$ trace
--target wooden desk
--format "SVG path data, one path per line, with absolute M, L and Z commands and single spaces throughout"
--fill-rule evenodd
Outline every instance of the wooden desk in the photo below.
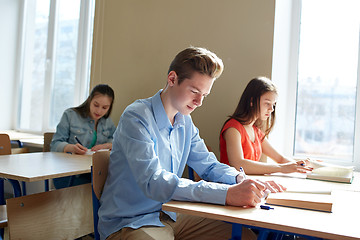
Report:
M 359 173 L 356 173 L 353 184 L 334 183 L 322 181 L 305 179 L 280 177 L 278 176 L 250 176 L 248 177 L 263 180 L 274 180 L 288 186 L 303 186 L 314 189 L 324 188 L 333 190 L 332 194 L 334 199 L 332 213 L 307 210 L 286 207 L 274 206 L 274 210 L 263 210 L 259 208 L 247 208 L 209 204 L 188 202 L 173 201 L 163 204 L 163 210 L 215 219 L 233 223 L 234 228 L 241 229 L 241 225 L 245 225 L 296 234 L 336 240 L 360 239 L 360 230 L 357 218 L 360 214 L 360 209 L 358 206 L 360 202 L 360 192 L 358 187 Z
M 0 156 L 0 177 L 22 181 L 31 182 L 49 179 L 74 175 L 91 172 L 91 155 L 80 155 L 51 152 L 37 152 L 35 153 L 30 153 L 7 155 Z
M 91 190 L 90 183 L 78 186 L 9 199 L 7 200 L 10 235 L 16 239 L 15 235 L 20 233 L 29 234 L 36 239 L 52 239 L 57 238 L 70 239 L 74 239 L 93 232 Z M 91 173 L 92 156 L 50 152 L 39 152 L 37 153 L 29 153 L 0 156 L 0 177 L 7 178 L 20 181 L 31 182 L 86 173 Z M 30 234 L 29 229 L 36 230 L 35 233 Z M 20 184 L 16 187 L 20 190 Z M 32 222 L 31 219 L 38 219 Z M 21 206 L 27 206 L 27 208 Z
M 0 130 L 0 133 L 8 134 L 11 141 L 16 141 L 18 142 L 20 146 L 18 147 L 22 147 L 23 143 L 25 143 L 30 146 L 33 147 L 35 147 L 42 148 L 44 143 L 44 139 L 43 135 L 34 134 L 21 132 L 13 130 Z
M 360 239 L 360 230 L 358 222 L 356 219 L 360 213 L 360 208 L 357 207 L 360 200 L 360 192 L 342 191 L 334 191 L 335 200 L 332 213 L 314 211 L 283 207 L 274 207 L 274 210 L 264 210 L 257 208 L 247 208 L 199 203 L 171 201 L 162 205 L 163 210 L 225 221 L 231 222 L 237 224 L 241 224 L 286 232 L 297 234 L 337 240 L 349 240 Z M 238 228 L 238 225 L 233 226 Z

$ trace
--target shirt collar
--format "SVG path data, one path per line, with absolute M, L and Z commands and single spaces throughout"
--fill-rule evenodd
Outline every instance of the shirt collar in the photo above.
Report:
M 163 90 L 161 89 L 154 95 L 151 101 L 152 101 L 153 112 L 155 120 L 159 129 L 166 128 L 173 128 L 167 115 L 164 108 L 163 104 L 161 100 L 160 94 Z M 184 117 L 181 113 L 177 113 L 175 116 L 174 128 L 182 126 L 185 122 Z

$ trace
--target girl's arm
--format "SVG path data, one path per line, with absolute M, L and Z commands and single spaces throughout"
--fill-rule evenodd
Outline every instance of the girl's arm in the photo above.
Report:
M 263 153 L 272 159 L 276 162 L 280 164 L 285 163 L 294 162 L 284 157 L 274 149 L 266 138 L 265 138 L 262 143 L 262 149 Z
M 244 153 L 241 144 L 241 134 L 234 128 L 230 128 L 223 132 L 223 136 L 226 142 L 226 146 L 229 164 L 234 167 L 238 170 L 242 167 L 246 174 L 263 174 L 280 172 L 281 167 L 277 164 L 272 164 L 260 162 L 244 159 Z
M 309 167 L 305 165 L 308 164 L 304 161 L 297 161 L 288 159 L 284 157 L 274 149 L 266 138 L 265 138 L 262 144 L 262 147 L 263 153 L 278 163 L 281 169 L 280 172 L 285 173 L 298 172 L 302 172 L 302 173 L 313 170 Z
M 302 166 L 298 163 L 287 159 L 282 156 L 270 145 L 265 138 L 262 147 L 263 153 L 276 161 L 281 164 L 274 164 L 254 161 L 252 160 L 244 159 L 244 153 L 241 144 L 241 134 L 234 128 L 229 128 L 222 134 L 226 142 L 229 164 L 239 170 L 241 166 L 247 174 L 266 174 L 280 172 L 284 173 L 299 172 L 304 172 L 308 170 L 306 166 Z

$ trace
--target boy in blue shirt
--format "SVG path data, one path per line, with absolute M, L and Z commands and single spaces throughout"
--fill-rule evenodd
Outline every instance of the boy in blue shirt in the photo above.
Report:
M 169 68 L 165 89 L 159 91 L 153 96 L 147 99 L 137 100 L 126 108 L 121 117 L 117 128 L 114 134 L 113 146 L 110 159 L 108 176 L 101 199 L 101 206 L 99 210 L 99 231 L 102 239 L 229 239 L 231 235 L 231 224 L 220 221 L 162 211 L 162 204 L 171 200 L 204 202 L 217 204 L 239 206 L 256 206 L 260 201 L 266 189 L 281 191 L 281 186 L 252 180 L 246 180 L 244 175 L 233 168 L 218 162 L 214 154 L 209 152 L 190 116 L 191 112 L 202 105 L 203 99 L 209 94 L 214 82 L 221 74 L 223 70 L 223 63 L 215 54 L 203 48 L 190 47 L 177 54 Z M 186 164 L 193 168 L 204 181 L 194 182 L 188 179 L 181 178 Z

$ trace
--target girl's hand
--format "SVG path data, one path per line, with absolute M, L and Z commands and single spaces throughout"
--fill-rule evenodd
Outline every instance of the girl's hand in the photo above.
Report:
M 295 172 L 306 173 L 313 170 L 313 168 L 309 166 L 308 167 L 308 162 L 304 160 L 300 160 L 295 162 L 294 161 L 282 164 L 280 164 L 282 174 L 283 173 L 290 173 Z
M 66 153 L 70 152 L 75 154 L 84 155 L 88 150 L 87 148 L 78 143 L 76 144 L 67 144 L 64 149 L 65 154 Z
M 112 143 L 106 143 L 104 144 L 100 144 L 95 146 L 91 148 L 91 151 L 97 151 L 103 149 L 107 149 L 111 150 L 112 148 Z

